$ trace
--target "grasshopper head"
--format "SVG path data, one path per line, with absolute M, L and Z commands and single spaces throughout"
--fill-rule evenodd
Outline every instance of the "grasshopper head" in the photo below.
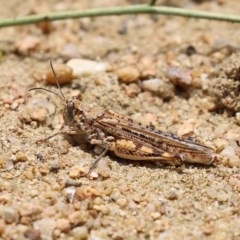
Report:
M 75 119 L 76 114 L 80 111 L 79 106 L 81 104 L 80 97 L 72 97 L 72 98 L 66 101 L 66 104 L 64 110 L 64 117 L 65 121 L 68 125 L 72 125 Z

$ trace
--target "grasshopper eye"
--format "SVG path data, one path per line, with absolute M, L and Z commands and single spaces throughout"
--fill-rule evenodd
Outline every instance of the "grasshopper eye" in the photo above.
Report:
M 68 101 L 65 109 L 65 119 L 67 123 L 67 124 L 71 124 L 74 120 L 74 117 L 76 112 L 76 108 L 74 102 L 70 101 Z

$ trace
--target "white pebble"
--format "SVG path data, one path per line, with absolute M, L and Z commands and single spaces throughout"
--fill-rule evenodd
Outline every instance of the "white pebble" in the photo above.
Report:
M 219 154 L 226 157 L 227 157 L 229 161 L 228 160 L 229 166 L 234 167 L 232 166 L 240 167 L 240 159 L 238 155 L 236 153 L 236 149 L 238 148 L 237 144 L 233 142 L 234 143 L 230 143 L 232 144 L 228 146 Z
M 98 62 L 84 59 L 80 59 L 74 58 L 68 61 L 66 65 L 73 69 L 73 76 L 80 76 L 84 74 L 92 74 L 101 72 L 105 72 L 107 69 L 107 64 L 102 62 Z
M 90 172 L 90 177 L 91 179 L 95 179 L 98 178 L 99 174 L 97 172 L 93 171 Z
M 72 234 L 75 239 L 79 239 L 79 240 L 83 239 L 87 239 L 88 237 L 88 228 L 87 230 L 86 226 L 79 226 L 81 227 L 77 227 L 73 229 Z
M 100 176 L 101 175 L 102 177 L 106 177 L 105 178 L 110 176 L 110 168 L 105 158 L 104 158 L 99 161 L 97 166 L 97 170 Z
M 19 215 L 16 209 L 9 207 L 5 207 L 5 208 L 1 214 L 6 223 L 10 223 L 9 224 L 13 223 L 17 223 L 19 220 Z
M 154 92 L 158 92 L 159 88 L 163 86 L 163 82 L 159 79 L 155 78 L 147 80 L 146 80 L 142 82 L 143 88 L 150 91 Z
M 75 195 L 76 193 L 76 187 L 72 186 L 67 188 L 66 187 L 65 191 L 67 199 L 70 203 L 72 203 Z
M 56 225 L 56 221 L 54 219 L 48 218 L 44 218 L 39 220 L 33 223 L 33 227 L 41 232 L 41 235 L 42 239 L 48 240 L 52 240 L 53 239 L 52 236 L 53 230 L 55 229 Z
M 240 124 L 240 112 L 237 112 L 236 115 L 236 119 L 238 124 Z
M 167 69 L 167 76 L 174 85 L 180 86 L 184 88 L 187 87 L 191 86 L 192 84 L 193 79 L 192 78 L 191 72 L 190 70 L 185 68 L 173 67 L 172 66 Z

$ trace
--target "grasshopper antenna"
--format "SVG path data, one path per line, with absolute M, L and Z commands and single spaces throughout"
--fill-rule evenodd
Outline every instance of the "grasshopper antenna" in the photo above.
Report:
M 54 77 L 56 81 L 57 86 L 60 92 L 62 99 L 64 99 L 65 102 L 67 102 L 67 100 L 64 95 L 62 91 L 59 83 L 57 79 L 57 75 L 53 67 L 52 60 L 50 60 L 50 64 Z
M 67 102 L 67 100 L 64 95 L 62 91 L 59 83 L 57 79 L 57 75 L 53 67 L 52 60 L 50 60 L 50 66 L 53 74 L 56 81 L 57 86 L 60 92 L 60 95 L 55 92 L 52 91 L 41 87 L 36 87 L 28 89 L 28 91 L 37 90 L 43 90 L 51 93 L 59 97 L 62 101 Z

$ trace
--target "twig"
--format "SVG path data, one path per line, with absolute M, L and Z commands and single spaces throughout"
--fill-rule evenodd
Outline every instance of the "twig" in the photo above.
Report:
M 132 6 L 120 7 L 99 8 L 76 11 L 55 12 L 47 14 L 39 15 L 34 15 L 22 17 L 18 17 L 10 19 L 0 20 L 0 28 L 3 27 L 31 24 L 40 22 L 45 21 L 50 21 L 67 19 L 72 18 L 94 17 L 105 16 L 119 15 L 136 14 L 153 14 L 172 15 L 186 17 L 198 18 L 214 20 L 233 22 L 240 22 L 240 15 L 229 14 L 200 11 L 192 10 L 170 7 L 159 6 L 141 5 L 130 5 Z

